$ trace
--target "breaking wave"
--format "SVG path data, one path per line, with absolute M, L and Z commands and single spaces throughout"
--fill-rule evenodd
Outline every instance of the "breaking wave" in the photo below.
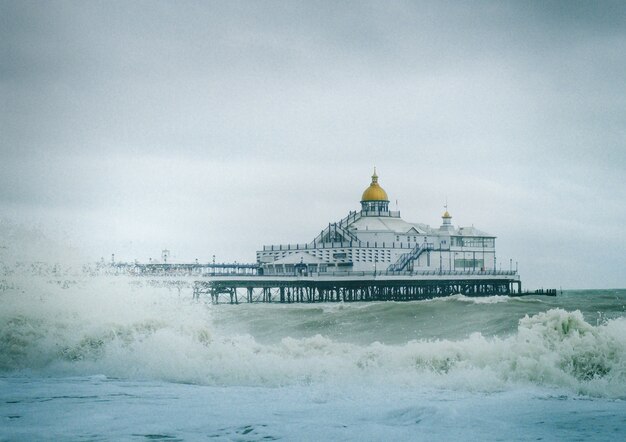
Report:
M 436 298 L 428 301 L 441 302 L 465 302 L 475 304 L 492 304 L 512 302 L 542 302 L 534 298 L 526 298 L 506 296 L 500 295 L 480 297 L 473 297 L 460 294 L 455 295 L 443 298 Z
M 486 391 L 502 390 L 522 385 L 533 385 L 567 389 L 578 394 L 626 399 L 626 319 L 610 319 L 596 325 L 588 323 L 581 312 L 555 308 L 519 319 L 516 330 L 504 336 L 486 336 L 478 332 L 468 333 L 461 339 L 414 339 L 398 344 L 340 342 L 329 332 L 306 337 L 281 336 L 273 342 L 264 342 L 247 333 L 234 333 L 221 328 L 215 317 L 218 307 L 195 302 L 175 291 L 136 283 L 131 285 L 121 278 L 94 278 L 67 285 L 22 283 L 19 287 L 0 290 L 0 373 L 59 375 L 104 375 L 117 378 L 158 379 L 167 381 L 213 385 L 255 385 L 272 386 L 317 383 L 391 383 L 408 386 L 433 385 L 441 388 Z M 256 315 L 269 315 L 281 308 L 298 317 L 299 306 L 264 306 Z M 364 304 L 346 312 L 341 319 L 347 327 L 359 320 Z M 396 306 L 379 320 L 391 321 L 400 307 Z M 507 302 L 499 298 L 488 298 L 487 304 Z M 439 314 L 445 317 L 446 302 L 441 302 Z M 326 316 L 333 316 L 338 307 L 329 307 Z M 458 295 L 456 301 L 467 301 Z M 273 325 L 280 330 L 281 323 Z

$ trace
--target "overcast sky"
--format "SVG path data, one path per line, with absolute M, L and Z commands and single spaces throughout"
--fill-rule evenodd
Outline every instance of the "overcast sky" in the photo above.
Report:
M 374 165 L 395 209 L 396 200 L 405 220 L 439 226 L 446 197 L 455 225 L 474 225 L 497 236 L 498 260 L 507 268 L 510 257 L 518 263 L 526 287 L 626 287 L 626 2 L 611 2 L 441 2 L 290 1 L 276 2 L 92 1 L 56 2 L 0 1 L 0 218 L 26 226 L 36 225 L 78 247 L 92 261 L 115 253 L 119 259 L 146 261 L 168 247 L 176 260 L 255 261 L 255 251 L 264 244 L 308 242 L 326 225 L 358 207 Z

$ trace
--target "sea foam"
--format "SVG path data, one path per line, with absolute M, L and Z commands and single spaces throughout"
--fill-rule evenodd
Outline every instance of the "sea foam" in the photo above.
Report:
M 575 393 L 612 398 L 626 398 L 626 320 L 617 317 L 597 326 L 587 322 L 581 312 L 554 308 L 534 315 L 521 317 L 514 332 L 504 336 L 486 336 L 476 331 L 461 339 L 415 339 L 393 345 L 376 342 L 361 344 L 342 341 L 324 332 L 305 337 L 283 336 L 274 342 L 261 342 L 249 333 L 226 331 L 214 320 L 219 309 L 240 308 L 193 302 L 187 295 L 120 277 L 81 278 L 66 286 L 43 278 L 30 278 L 0 292 L 0 371 L 4 373 L 64 376 L 104 375 L 124 379 L 150 379 L 208 385 L 273 386 L 306 384 L 385 383 L 408 387 L 431 386 L 472 391 L 499 391 L 529 385 L 564 388 Z M 303 310 L 302 306 L 261 306 L 256 315 L 271 315 L 281 309 L 297 319 Z M 345 307 L 341 319 L 348 330 L 359 319 L 365 309 Z M 402 305 L 388 309 L 383 321 L 392 321 Z M 254 306 L 247 306 L 245 318 L 254 321 Z M 337 307 L 319 313 L 336 317 Z M 445 316 L 446 303 L 442 303 L 438 314 Z

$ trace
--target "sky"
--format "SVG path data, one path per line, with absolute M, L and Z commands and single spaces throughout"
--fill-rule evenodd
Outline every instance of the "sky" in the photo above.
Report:
M 255 252 L 264 244 L 309 242 L 326 225 L 356 209 L 375 165 L 382 185 L 405 220 L 439 226 L 446 200 L 455 225 L 474 226 L 495 235 L 499 263 L 517 262 L 526 288 L 626 288 L 626 54 L 626 6 L 625 2 L 531 1 L 456 2 L 434 1 L 251 1 L 0 1 L 0 219 L 5 224 L 38 229 L 79 250 L 86 260 L 111 259 L 145 262 L 169 248 L 174 260 L 181 261 L 255 262 Z

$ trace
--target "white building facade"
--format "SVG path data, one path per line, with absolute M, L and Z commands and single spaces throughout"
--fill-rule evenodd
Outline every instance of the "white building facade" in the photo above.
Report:
M 431 227 L 424 224 L 407 222 L 400 217 L 400 211 L 389 211 L 389 200 L 387 194 L 378 182 L 378 177 L 374 169 L 371 183 L 361 195 L 361 211 L 352 211 L 339 222 L 328 224 L 311 242 L 299 244 L 266 245 L 256 253 L 258 265 L 264 275 L 301 275 L 345 273 L 408 274 L 439 273 L 443 274 L 460 273 L 488 273 L 496 270 L 495 236 L 488 234 L 473 227 L 455 227 L 446 207 L 440 227 Z

